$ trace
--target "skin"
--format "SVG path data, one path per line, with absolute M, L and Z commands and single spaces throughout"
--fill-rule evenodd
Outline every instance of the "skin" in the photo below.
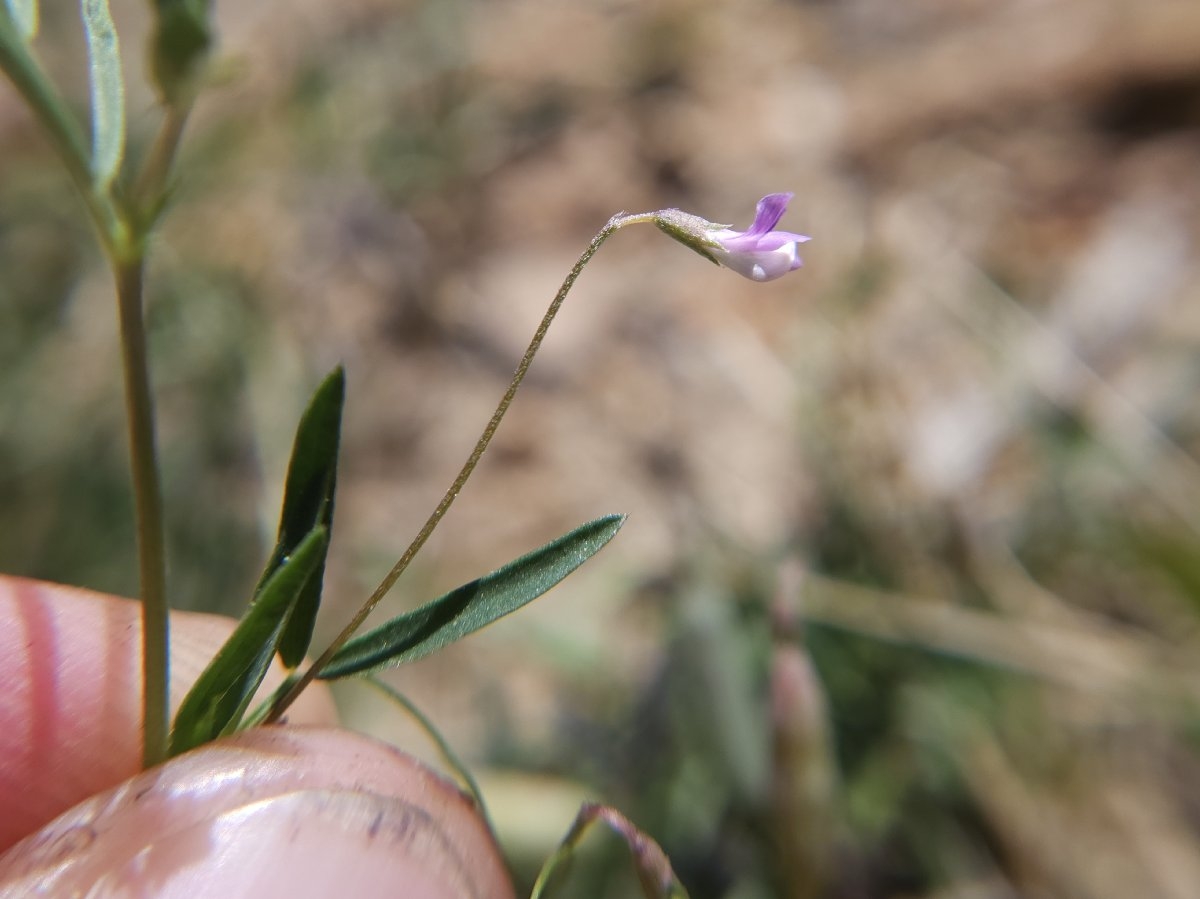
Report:
M 396 749 L 337 727 L 332 700 L 321 687 L 308 691 L 290 711 L 288 725 L 255 729 L 197 750 L 140 774 L 140 621 L 136 602 L 24 579 L 0 577 L 0 658 L 4 663 L 0 712 L 0 899 L 33 894 L 74 895 L 100 888 L 95 895 L 174 897 L 307 896 L 512 898 L 513 891 L 497 848 L 475 808 L 456 788 Z M 172 616 L 172 704 L 177 703 L 232 627 L 231 620 L 178 612 Z

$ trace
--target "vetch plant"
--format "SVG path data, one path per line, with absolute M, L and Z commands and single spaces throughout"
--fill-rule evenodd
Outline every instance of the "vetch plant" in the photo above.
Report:
M 143 633 L 143 768 L 251 727 L 282 721 L 292 703 L 311 682 L 366 675 L 427 656 L 519 608 L 551 589 L 609 542 L 624 523 L 624 516 L 607 514 L 365 634 L 357 634 L 367 617 L 401 577 L 455 501 L 490 444 L 562 305 L 584 267 L 608 238 L 628 225 L 651 224 L 713 262 L 756 281 L 770 281 L 800 267 L 799 245 L 809 237 L 776 229 L 793 194 L 773 193 L 759 201 L 753 225 L 742 232 L 676 209 L 613 216 L 588 244 L 553 297 L 499 402 L 462 467 L 408 547 L 334 641 L 305 666 L 321 600 L 325 562 L 333 526 L 345 374 L 339 367 L 317 388 L 297 428 L 287 476 L 277 540 L 240 623 L 187 694 L 168 729 L 168 599 L 166 593 L 162 505 L 143 311 L 143 278 L 149 237 L 167 202 L 173 163 L 205 66 L 211 40 L 208 5 L 201 0 L 155 0 L 150 67 L 163 108 L 161 130 L 136 172 L 125 157 L 124 91 L 117 35 L 105 0 L 80 0 L 91 83 L 90 138 L 37 61 L 33 45 L 37 30 L 37 0 L 7 0 L 0 8 L 0 65 L 40 121 L 84 200 L 114 274 L 119 319 L 136 517 Z M 682 895 L 682 889 L 658 847 L 615 811 L 589 806 L 552 864 L 560 864 L 589 822 L 602 819 L 622 835 L 644 863 L 643 882 L 648 895 Z M 257 710 L 249 706 L 276 656 L 292 676 Z
M 623 228 L 637 224 L 655 224 L 672 237 L 713 260 L 759 281 L 782 275 L 781 269 L 795 270 L 801 263 L 794 248 L 808 237 L 770 230 L 782 216 L 791 194 L 771 194 L 760 201 L 754 226 L 743 234 L 673 208 L 645 213 L 614 215 L 590 242 L 566 277 L 541 320 L 507 388 L 463 467 L 408 548 L 337 638 L 307 670 L 284 687 L 265 716 L 265 722 L 278 721 L 288 706 L 314 678 L 331 676 L 325 673 L 343 651 L 353 649 L 372 639 L 379 643 L 379 635 L 389 624 L 347 646 L 349 640 L 399 578 L 454 502 L 490 443 L 519 388 L 555 317 L 584 267 L 607 239 Z M 769 265 L 770 277 L 756 277 L 754 271 Z M 382 657 L 368 668 L 375 670 L 388 664 Z M 329 508 L 332 504 L 332 469 L 329 476 Z M 376 649 L 376 655 L 386 656 L 386 650 Z M 536 596 L 521 600 L 522 605 Z M 723 241 L 734 247 L 728 250 Z

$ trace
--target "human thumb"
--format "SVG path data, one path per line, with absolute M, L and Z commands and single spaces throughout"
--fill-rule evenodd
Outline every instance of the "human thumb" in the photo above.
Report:
M 473 803 L 453 785 L 394 748 L 346 730 L 288 726 L 256 728 L 208 745 L 141 774 L 78 805 L 0 857 L 0 898 L 40 895 L 145 896 L 168 899 L 354 896 L 358 899 L 401 897 L 405 899 L 513 899 L 513 890 L 496 845 Z

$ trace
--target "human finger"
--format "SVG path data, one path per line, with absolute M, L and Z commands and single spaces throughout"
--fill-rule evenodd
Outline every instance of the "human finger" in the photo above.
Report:
M 0 899 L 30 895 L 151 895 L 159 899 L 193 899 L 279 896 L 293 899 L 346 895 L 362 899 L 401 897 L 408 899 L 513 899 L 513 890 L 496 845 L 473 804 L 455 787 L 403 753 L 370 738 L 344 730 L 273 725 L 249 730 L 190 752 L 79 805 L 0 858 Z
M 3 664 L 3 688 L 0 692 L 0 851 L 76 803 L 135 774 L 141 765 L 142 696 L 140 604 L 89 591 L 20 578 L 0 577 L 0 658 Z M 173 709 L 236 624 L 219 616 L 177 612 L 171 615 L 171 701 Z M 288 715 L 295 722 L 334 723 L 337 715 L 326 689 L 308 689 Z M 277 669 L 269 677 L 277 685 L 282 675 Z

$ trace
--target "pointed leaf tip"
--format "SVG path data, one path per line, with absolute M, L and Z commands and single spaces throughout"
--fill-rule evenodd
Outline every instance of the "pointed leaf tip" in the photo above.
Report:
M 271 576 L 315 526 L 321 525 L 328 531 L 332 530 L 341 427 L 345 396 L 345 371 L 338 365 L 316 389 L 298 424 L 286 478 L 283 505 L 276 545 L 260 579 L 256 595 Z M 304 587 L 280 640 L 280 654 L 286 667 L 299 665 L 309 647 L 322 593 L 325 558 L 323 553 L 313 576 Z
M 623 525 L 625 515 L 609 515 L 588 523 L 480 578 L 470 582 L 347 643 L 317 676 L 327 680 L 393 667 L 427 656 L 514 611 L 547 592 L 606 545 Z

